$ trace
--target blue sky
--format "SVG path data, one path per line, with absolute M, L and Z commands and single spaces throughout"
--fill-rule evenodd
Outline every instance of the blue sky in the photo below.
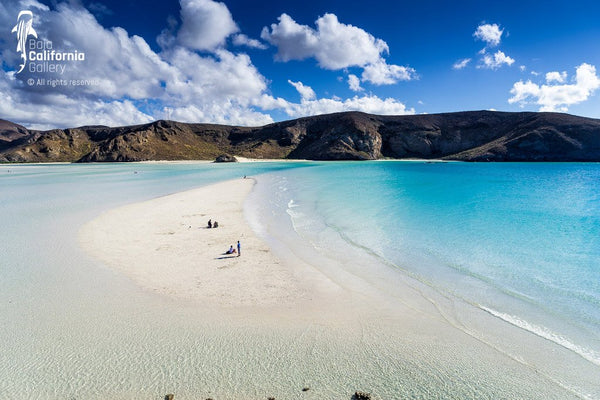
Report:
M 600 119 L 600 3 L 591 1 L 493 1 L 350 2 L 338 1 L 265 2 L 194 0 L 138 1 L 86 0 L 76 1 L 0 0 L 2 74 L 0 92 L 5 101 L 0 107 L 0 117 L 36 128 L 77 126 L 88 124 L 123 125 L 168 118 L 182 121 L 256 125 L 308 115 L 357 109 L 378 114 L 414 114 L 489 109 L 504 111 L 559 111 Z M 16 49 L 16 33 L 11 31 L 21 10 L 30 10 L 38 41 L 51 41 L 53 51 L 86 53 L 84 62 L 64 62 L 63 73 L 29 70 L 32 59 L 22 72 L 16 73 L 23 61 Z M 51 80 L 61 80 L 61 85 L 48 85 Z

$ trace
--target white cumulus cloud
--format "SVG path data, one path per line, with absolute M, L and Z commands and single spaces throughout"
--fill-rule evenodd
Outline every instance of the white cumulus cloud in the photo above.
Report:
M 329 113 L 348 111 L 359 111 L 382 115 L 406 115 L 415 113 L 414 108 L 408 108 L 402 103 L 392 98 L 383 99 L 373 95 L 355 96 L 351 98 L 343 99 L 334 96 L 330 98 L 322 98 L 303 101 L 299 103 L 293 103 L 281 98 L 274 98 L 266 94 L 260 102 L 264 108 L 282 109 L 290 118 L 294 118 Z
M 505 65 L 511 66 L 515 61 L 513 58 L 507 55 L 502 51 L 498 50 L 494 53 L 490 53 L 490 48 L 498 46 L 500 44 L 502 35 L 504 31 L 498 24 L 490 24 L 486 23 L 478 26 L 473 35 L 477 40 L 485 41 L 486 45 L 476 53 L 480 56 L 477 68 L 482 68 L 496 70 Z M 470 62 L 472 58 L 465 58 L 457 61 L 453 64 L 453 69 L 458 70 L 465 68 Z M 521 65 L 521 70 L 523 71 L 525 67 Z
M 23 94 L 15 91 L 16 81 L 12 72 L 8 73 L 1 71 L 0 76 L 0 97 L 4 99 L 0 104 L 0 114 L 2 118 L 21 123 L 32 129 L 49 129 L 59 127 L 74 127 L 93 124 L 98 125 L 107 125 L 111 126 L 150 122 L 155 118 L 142 112 L 129 100 L 111 100 L 107 101 L 97 100 L 81 101 L 59 93 L 50 93 L 44 96 Z
M 527 82 L 520 81 L 515 83 L 510 92 L 513 96 L 507 101 L 511 104 L 518 103 L 523 107 L 530 102 L 539 105 L 539 111 L 558 111 L 567 112 L 569 106 L 575 104 L 585 101 L 600 87 L 600 78 L 596 73 L 596 67 L 585 62 L 577 67 L 575 76 L 571 83 L 565 83 L 567 76 L 560 73 L 551 73 L 549 80 L 547 76 L 547 84 L 539 85 L 528 80 Z
M 305 86 L 302 82 L 298 81 L 299 82 L 294 82 L 290 80 L 288 80 L 288 84 L 289 83 L 296 88 L 296 89 L 299 93 L 302 101 L 311 100 L 315 99 L 316 95 L 313 89 L 309 86 Z
M 402 66 L 387 64 L 383 56 L 389 53 L 389 48 L 386 42 L 353 25 L 341 23 L 335 14 L 327 13 L 315 21 L 316 29 L 299 24 L 288 15 L 284 13 L 278 18 L 279 22 L 263 28 L 261 35 L 262 39 L 277 47 L 276 59 L 280 61 L 303 60 L 311 57 L 316 59 L 320 67 L 330 70 L 338 70 L 351 67 L 358 67 L 363 68 L 362 81 L 379 85 L 396 83 L 401 80 L 410 80 L 416 77 L 414 69 Z
M 503 51 L 498 50 L 495 54 L 491 55 L 492 54 L 485 54 L 482 59 L 482 64 L 478 66 L 481 68 L 486 68 L 494 70 L 506 65 L 510 66 L 516 61 L 509 56 L 507 56 Z
M 313 96 L 314 92 L 310 86 L 305 85 L 301 82 L 294 82 L 290 80 L 289 83 L 293 85 L 299 92 L 302 98 L 300 103 L 290 102 L 280 97 L 276 98 L 270 95 L 264 94 L 261 98 L 257 100 L 256 104 L 264 109 L 282 109 L 289 117 L 293 118 L 330 113 L 348 111 L 359 111 L 376 114 L 385 115 L 400 115 L 415 114 L 414 108 L 407 108 L 405 104 L 395 99 L 391 98 L 382 99 L 375 95 L 365 95 L 361 96 L 355 95 L 354 97 L 343 99 L 336 96 L 329 98 L 319 98 Z
M 269 95 L 269 82 L 254 65 L 249 55 L 227 50 L 227 44 L 257 47 L 260 43 L 240 33 L 225 4 L 207 0 L 181 0 L 181 24 L 172 18 L 167 29 L 160 35 L 162 51 L 154 51 L 143 37 L 130 34 L 122 27 L 104 28 L 93 14 L 78 2 L 59 3 L 53 8 L 36 7 L 34 11 L 34 26 L 40 39 L 52 38 L 54 50 L 85 52 L 85 61 L 68 64 L 63 75 L 24 71 L 18 75 L 13 71 L 0 71 L 0 116 L 29 127 L 40 128 L 68 127 L 95 124 L 114 126 L 144 123 L 155 119 L 168 118 L 185 122 L 206 122 L 242 125 L 263 125 L 274 121 L 268 111 L 279 110 L 292 117 L 339 111 L 355 110 L 384 114 L 406 114 L 415 112 L 394 98 L 383 99 L 373 95 L 348 98 L 318 98 L 313 89 L 300 82 L 290 81 L 302 97 L 298 103 Z M 319 33 L 337 29 L 360 36 L 375 47 L 375 53 L 363 60 L 364 78 L 374 83 L 402 79 L 415 73 L 410 69 L 381 62 L 381 54 L 387 52 L 387 46 L 358 28 L 347 26 L 331 19 L 319 25 Z M 69 86 L 30 85 L 26 82 L 37 77 L 88 80 L 94 83 L 77 87 Z M 21 3 L 5 3 L 0 0 L 0 26 L 14 26 Z M 0 55 L 5 69 L 16 69 L 20 60 L 13 46 L 6 46 Z M 206 37 L 198 39 L 202 32 L 201 22 L 207 19 L 224 23 Z M 14 43 L 14 35 L 7 29 L 0 31 L 0 42 Z M 348 83 L 360 87 L 359 77 L 350 73 Z M 34 0 L 25 0 L 33 7 L 38 3 Z M 358 55 L 350 60 L 360 60 Z M 358 31 L 367 35 L 365 39 Z
M 198 50 L 212 50 L 224 44 L 227 37 L 239 31 L 237 24 L 235 23 L 229 10 L 224 3 L 207 0 L 180 0 L 181 10 L 182 25 L 177 35 L 177 39 L 178 43 L 188 48 Z
M 465 58 L 460 60 L 459 60 L 454 63 L 452 68 L 456 70 L 464 69 L 470 62 L 471 60 L 471 58 Z
M 349 88 L 353 91 L 357 92 L 365 90 L 360 86 L 360 80 L 357 76 L 353 74 L 349 74 L 348 77 L 348 82 Z
M 322 98 L 297 104 L 290 103 L 284 110 L 289 116 L 294 118 L 305 116 L 346 111 L 359 111 L 382 115 L 400 115 L 415 114 L 414 109 L 408 108 L 402 103 L 392 98 L 382 99 L 374 95 L 366 95 L 364 96 L 355 96 L 351 98 L 344 99 L 328 98 Z
M 332 70 L 336 70 L 353 66 L 361 66 L 378 61 L 381 53 L 387 53 L 389 49 L 387 43 L 374 37 L 362 29 L 351 25 L 340 23 L 336 15 L 332 14 L 326 14 L 316 20 L 316 30 L 306 25 L 300 25 L 287 14 L 281 14 L 278 24 L 272 24 L 270 28 L 264 27 L 260 37 L 278 48 L 277 58 L 282 61 L 300 60 L 312 57 L 316 59 L 321 67 Z
M 379 61 L 365 66 L 362 75 L 362 81 L 370 82 L 376 85 L 380 85 L 393 84 L 399 81 L 406 81 L 416 79 L 417 75 L 414 69 L 407 67 L 395 65 L 390 65 L 381 60 Z
M 567 76 L 567 72 L 565 71 L 561 72 L 555 71 L 551 72 L 546 73 L 546 82 L 549 84 L 553 83 L 551 82 L 564 83 L 566 80 Z
M 237 34 L 233 37 L 232 41 L 234 45 L 239 46 L 246 46 L 251 48 L 262 49 L 266 49 L 267 47 L 265 44 L 256 39 L 249 38 L 247 35 L 243 34 Z
M 476 30 L 473 34 L 474 37 L 485 42 L 487 46 L 494 47 L 500 45 L 501 37 L 504 31 L 503 29 L 500 29 L 499 25 L 495 24 L 489 24 L 485 23 L 478 26 Z
M 20 0 L 19 4 L 22 9 L 34 8 L 37 9 L 45 11 L 49 11 L 49 7 L 41 3 L 36 0 Z
M 252 100 L 267 90 L 267 81 L 260 73 L 246 54 L 236 54 L 219 47 L 207 55 L 200 55 L 190 48 L 172 43 L 160 53 L 155 52 L 142 37 L 129 35 L 125 29 L 118 27 L 108 29 L 100 25 L 92 13 L 76 3 L 59 3 L 54 10 L 34 11 L 34 26 L 40 38 L 52 37 L 53 50 L 77 50 L 85 53 L 85 62 L 69 63 L 62 76 L 25 71 L 18 75 L 5 75 L 3 98 L 10 96 L 10 101 L 6 101 L 3 117 L 28 126 L 35 124 L 58 127 L 91 124 L 119 125 L 140 123 L 169 116 L 185 122 L 212 122 L 236 124 L 272 123 L 270 115 L 262 113 L 251 105 Z M 86 79 L 95 83 L 77 87 L 67 86 L 28 85 L 26 80 L 39 78 Z M 0 15 L 0 24 L 8 26 L 19 12 L 19 5 L 15 4 Z M 2 53 L 4 65 L 18 65 L 18 56 L 12 47 Z M 221 4 L 215 2 L 218 15 L 230 17 L 229 11 Z M 0 33 L 0 40 L 15 40 L 8 30 Z M 219 43 L 226 36 L 222 34 L 214 43 Z M 182 18 L 190 11 L 182 9 Z M 193 1 L 182 1 L 182 6 Z

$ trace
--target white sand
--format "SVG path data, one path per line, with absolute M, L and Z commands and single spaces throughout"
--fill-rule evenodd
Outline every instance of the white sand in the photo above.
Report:
M 253 179 L 237 179 L 110 210 L 85 225 L 80 232 L 80 244 L 90 254 L 131 279 L 143 288 L 174 299 L 192 302 L 217 319 L 201 319 L 210 324 L 226 321 L 239 328 L 226 328 L 207 348 L 212 349 L 233 333 L 238 353 L 216 361 L 215 365 L 228 362 L 241 365 L 279 365 L 281 353 L 300 348 L 298 355 L 288 354 L 272 374 L 281 373 L 280 379 L 261 381 L 263 387 L 275 382 L 277 390 L 286 393 L 283 387 L 299 387 L 304 383 L 288 384 L 289 377 L 303 379 L 316 373 L 312 379 L 324 393 L 329 390 L 348 393 L 357 382 L 391 398 L 406 388 L 433 388 L 430 397 L 449 398 L 439 393 L 461 393 L 455 398 L 573 398 L 573 394 L 560 383 L 564 374 L 552 366 L 578 365 L 573 355 L 523 331 L 508 327 L 502 322 L 465 304 L 457 303 L 449 297 L 436 295 L 426 288 L 397 273 L 395 279 L 384 273 L 378 279 L 376 267 L 369 268 L 368 280 L 320 264 L 318 269 L 291 256 L 282 262 L 250 228 L 243 215 L 243 202 L 255 183 Z M 260 337 L 269 337 L 263 342 L 240 345 L 255 328 Z M 242 245 L 241 257 L 222 254 L 239 239 Z M 580 368 L 570 368 L 575 376 L 583 376 L 581 387 L 590 386 Z M 219 229 L 206 229 L 208 218 L 219 221 Z M 224 398 L 250 398 L 232 395 L 233 389 L 226 387 Z M 283 342 L 279 351 L 263 346 Z M 247 361 L 252 354 L 260 354 L 261 361 Z M 341 398 L 333 396 L 320 397 L 315 387 L 313 398 Z M 228 379 L 214 378 L 227 386 Z M 235 319 L 222 318 L 232 312 Z M 301 366 L 301 374 L 295 370 L 295 365 Z M 569 376 L 567 382 L 580 380 Z M 340 381 L 349 387 L 338 387 Z M 339 260 L 345 264 L 352 260 Z
M 93 256 L 128 276 L 141 286 L 159 293 L 227 307 L 276 305 L 282 306 L 315 297 L 314 288 L 307 288 L 300 276 L 308 273 L 284 265 L 272 254 L 268 246 L 253 233 L 243 217 L 243 202 L 255 183 L 254 179 L 238 179 L 125 206 L 107 212 L 85 225 L 80 232 L 80 242 L 83 248 Z M 241 244 L 241 256 L 224 254 L 232 244 L 235 249 L 238 239 Z M 219 221 L 219 228 L 207 229 L 208 219 Z M 325 277 L 319 277 L 323 282 L 327 285 Z

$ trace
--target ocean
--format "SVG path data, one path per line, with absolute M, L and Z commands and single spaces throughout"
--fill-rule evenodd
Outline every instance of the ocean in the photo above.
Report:
M 473 308 L 499 323 L 526 333 L 581 360 L 579 367 L 593 374 L 600 366 L 600 163 L 443 163 L 382 161 L 378 162 L 315 162 L 227 164 L 178 164 L 4 165 L 0 171 L 0 209 L 2 254 L 0 268 L 0 316 L 5 322 L 0 329 L 0 393 L 21 393 L 26 398 L 97 398 L 117 393 L 117 398 L 126 398 L 125 392 L 147 395 L 169 389 L 167 382 L 193 393 L 201 383 L 192 382 L 194 359 L 205 355 L 188 351 L 198 343 L 196 327 L 188 327 L 187 313 L 173 313 L 172 305 L 159 303 L 128 281 L 90 259 L 77 247 L 76 235 L 80 226 L 106 209 L 245 175 L 255 177 L 258 182 L 245 207 L 250 225 L 280 254 L 292 253 L 323 262 L 323 271 L 334 279 L 345 275 L 343 283 L 357 288 L 367 283 L 385 296 L 394 297 L 395 277 L 406 277 L 435 296 L 465 305 L 447 312 L 453 323 L 477 337 L 485 334 L 467 313 Z M 600 398 L 600 388 L 588 379 L 582 385 L 556 378 L 558 383 L 585 398 Z M 236 389 L 222 387 L 218 393 L 242 393 L 244 385 L 258 398 L 257 390 L 246 377 L 238 379 Z M 223 366 L 206 379 L 222 379 Z M 505 350 L 519 360 L 518 348 Z M 148 323 L 149 318 L 158 316 L 159 322 Z
M 311 167 L 267 175 L 254 195 L 264 199 L 254 204 L 272 203 L 267 207 L 255 211 L 269 226 L 280 227 L 263 233 L 268 240 L 291 234 L 277 235 L 287 217 L 291 220 L 294 232 L 321 256 L 340 261 L 346 270 L 366 281 L 381 270 L 369 270 L 375 260 L 392 271 L 409 276 L 440 295 L 465 303 L 532 335 L 561 347 L 576 355 L 593 370 L 600 366 L 600 163 L 504 163 L 402 162 L 318 163 Z M 375 283 L 381 290 L 393 277 L 387 275 Z M 524 357 L 513 350 L 511 355 L 518 359 Z M 598 388 L 591 398 L 600 396 Z M 294 247 L 291 240 L 285 246 Z

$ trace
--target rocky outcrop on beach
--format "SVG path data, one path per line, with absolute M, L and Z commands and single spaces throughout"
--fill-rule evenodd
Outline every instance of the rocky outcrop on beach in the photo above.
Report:
M 236 162 L 238 161 L 237 158 L 229 154 L 222 154 L 217 157 L 214 162 L 219 163 L 225 163 Z
M 556 113 L 474 111 L 442 114 L 399 116 L 381 116 L 355 112 L 338 113 L 301 118 L 258 127 L 246 127 L 206 124 L 193 124 L 162 120 L 142 125 L 120 127 L 92 126 L 44 131 L 33 131 L 7 121 L 0 120 L 0 162 L 51 162 L 55 161 L 86 162 L 167 160 L 213 160 L 224 154 L 261 159 L 370 160 L 385 158 L 400 159 L 420 158 L 471 161 L 600 161 L 600 120 Z

